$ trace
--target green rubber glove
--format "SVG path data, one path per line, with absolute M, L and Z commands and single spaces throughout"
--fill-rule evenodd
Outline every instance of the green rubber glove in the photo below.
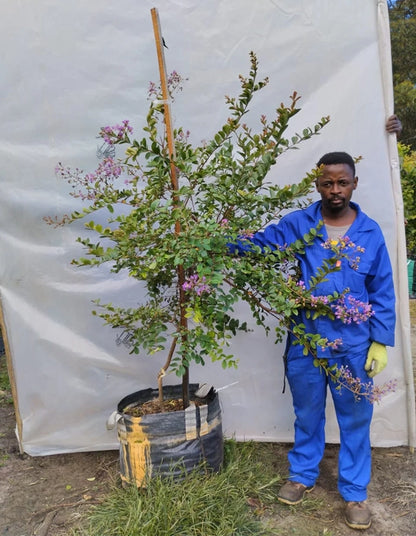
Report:
M 386 346 L 376 342 L 372 342 L 369 348 L 366 362 L 364 367 L 367 372 L 369 377 L 372 378 L 379 373 L 386 367 L 387 363 L 387 353 Z

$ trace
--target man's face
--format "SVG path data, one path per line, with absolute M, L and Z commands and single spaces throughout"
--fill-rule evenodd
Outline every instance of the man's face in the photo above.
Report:
M 352 169 L 346 164 L 333 164 L 323 166 L 322 175 L 316 180 L 316 187 L 321 196 L 323 209 L 326 213 L 335 215 L 341 212 L 348 207 L 353 193 L 357 186 L 358 178 L 353 176 Z

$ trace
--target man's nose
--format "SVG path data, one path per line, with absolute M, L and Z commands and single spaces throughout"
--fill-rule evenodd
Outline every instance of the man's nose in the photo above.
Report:
M 331 193 L 335 194 L 340 192 L 340 187 L 338 183 L 337 182 L 333 182 L 331 186 Z

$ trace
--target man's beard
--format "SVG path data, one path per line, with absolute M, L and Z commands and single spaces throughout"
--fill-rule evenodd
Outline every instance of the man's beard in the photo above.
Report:
M 336 214 L 337 213 L 341 212 L 346 206 L 346 204 L 345 199 L 341 198 L 337 198 L 335 199 L 341 201 L 341 203 L 335 204 L 331 202 L 335 200 L 334 199 L 330 200 L 327 201 L 326 206 L 329 211 Z

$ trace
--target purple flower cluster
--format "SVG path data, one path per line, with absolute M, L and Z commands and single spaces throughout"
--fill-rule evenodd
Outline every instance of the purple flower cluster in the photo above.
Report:
M 333 304 L 331 306 L 337 319 L 341 320 L 345 324 L 351 324 L 352 322 L 359 324 L 367 320 L 375 314 L 370 303 L 360 301 L 349 295 L 348 297 L 342 296 Z
M 195 292 L 199 297 L 204 293 L 210 293 L 210 288 L 206 281 L 205 275 L 201 278 L 196 274 L 192 274 L 194 275 L 189 276 L 182 286 L 183 290 L 189 292 Z
M 148 98 L 157 98 L 159 89 L 156 83 L 152 81 L 149 82 L 148 93 Z
M 120 164 L 116 162 L 113 158 L 109 157 L 101 161 L 95 172 L 87 174 L 85 177 L 88 182 L 94 185 L 97 181 L 102 182 L 107 184 L 111 181 L 119 177 L 122 173 L 122 168 Z
M 253 238 L 254 234 L 253 231 L 246 229 L 244 229 L 239 232 L 239 237 L 243 239 L 249 239 Z
M 70 184 L 74 191 L 69 194 L 76 198 L 79 198 L 83 200 L 94 200 L 96 196 L 95 196 L 94 192 L 90 190 L 90 182 L 83 170 L 77 168 L 73 169 L 68 166 L 64 167 L 62 163 L 58 163 L 55 168 L 56 175 L 65 180 Z M 84 191 L 81 189 L 83 187 Z
M 327 348 L 331 348 L 335 350 L 339 348 L 343 343 L 342 339 L 341 338 L 337 338 L 336 340 L 330 341 L 326 340 L 325 346 L 321 346 L 321 348 L 323 351 Z
M 310 295 L 309 298 L 307 294 L 306 295 L 296 298 L 295 302 L 303 307 L 312 308 L 310 309 L 315 309 L 322 305 L 327 307 L 330 303 L 329 297 L 326 295 Z M 302 291 L 307 291 L 306 286 L 304 281 L 300 280 L 296 282 L 296 286 Z
M 310 297 L 310 304 L 311 308 L 316 308 L 320 305 L 328 305 L 329 301 L 329 300 L 328 296 L 324 295 L 320 295 L 316 296 L 312 295 Z
M 183 82 L 187 80 L 187 78 L 183 78 L 177 71 L 173 71 L 168 75 L 167 82 L 168 90 L 171 97 L 173 101 L 173 95 L 174 93 L 183 89 Z M 157 83 L 150 81 L 148 89 L 148 99 L 157 99 L 161 97 L 161 89 L 160 85 L 156 84 Z
M 84 173 L 81 169 L 77 168 L 73 169 L 68 166 L 64 167 L 62 163 L 60 162 L 56 165 L 55 169 L 55 173 L 61 178 L 68 181 L 69 182 L 74 179 L 74 176 L 78 177 L 84 174 Z
M 99 134 L 107 144 L 112 145 L 116 143 L 124 140 L 128 141 L 128 136 L 134 131 L 130 125 L 128 120 L 123 120 L 121 124 L 118 124 L 114 126 L 110 126 L 102 127 Z
M 71 194 L 74 198 L 79 198 L 83 200 L 95 200 L 100 187 L 107 185 L 122 174 L 123 169 L 113 158 L 109 157 L 104 159 L 93 173 L 86 174 L 79 168 L 72 169 L 69 167 L 65 167 L 59 162 L 55 168 L 55 173 L 61 178 L 67 181 L 74 190 Z M 101 185 L 96 186 L 97 181 Z
M 363 397 L 367 398 L 370 403 L 380 402 L 381 398 L 389 392 L 395 392 L 397 385 L 397 380 L 395 379 L 389 381 L 380 386 L 378 385 L 374 385 L 371 381 L 367 382 L 362 382 L 359 377 L 354 377 L 347 366 L 342 366 L 337 369 L 337 380 L 341 386 L 346 388 L 354 394 L 357 400 L 359 400 Z
M 347 366 L 342 366 L 337 369 L 338 382 L 343 386 L 353 393 L 358 401 L 362 396 L 371 391 L 372 387 L 372 382 L 362 382 L 360 378 L 353 376 L 350 370 Z
M 381 398 L 385 395 L 390 392 L 395 392 L 397 388 L 397 383 L 398 385 L 397 379 L 393 379 L 381 385 L 373 385 L 371 391 L 369 399 L 371 403 L 380 402 Z
M 177 90 L 182 90 L 183 88 L 183 82 L 187 79 L 185 79 L 179 74 L 175 70 L 168 76 L 167 83 L 168 87 L 171 92 Z
M 361 259 L 359 255 L 355 255 L 358 253 L 365 253 L 365 248 L 358 246 L 354 243 L 351 240 L 348 236 L 344 236 L 336 239 L 330 238 L 320 245 L 325 249 L 331 249 L 337 257 L 343 257 L 347 259 L 350 266 L 355 270 L 357 270 Z M 336 266 L 339 267 L 342 263 L 337 262 Z
M 190 136 L 190 132 L 189 130 L 183 131 L 181 128 L 176 134 L 176 141 L 178 141 L 180 143 L 187 143 Z

